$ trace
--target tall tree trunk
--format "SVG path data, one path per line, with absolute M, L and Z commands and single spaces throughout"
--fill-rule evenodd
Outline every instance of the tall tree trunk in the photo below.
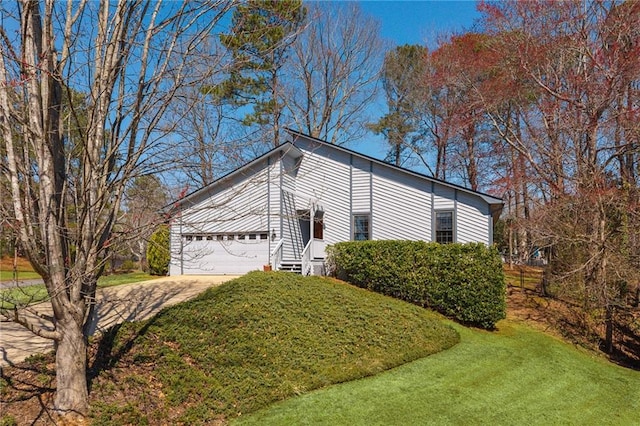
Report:
M 604 348 L 606 353 L 612 354 L 614 349 L 613 342 L 614 315 L 614 306 L 608 303 L 605 309 L 605 337 Z
M 478 175 L 476 145 L 475 137 L 476 129 L 475 122 L 466 127 L 464 136 L 466 147 L 466 163 L 468 182 L 472 190 L 477 191 L 478 189 Z

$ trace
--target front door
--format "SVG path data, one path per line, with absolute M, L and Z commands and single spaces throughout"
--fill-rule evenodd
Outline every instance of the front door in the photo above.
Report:
M 324 211 L 320 210 L 316 210 L 314 215 L 313 232 L 313 238 L 319 240 L 323 240 L 324 228 Z
M 310 210 L 298 210 L 297 213 L 300 230 L 301 235 L 302 239 L 302 249 L 299 251 L 301 252 L 311 239 L 311 227 L 310 214 Z

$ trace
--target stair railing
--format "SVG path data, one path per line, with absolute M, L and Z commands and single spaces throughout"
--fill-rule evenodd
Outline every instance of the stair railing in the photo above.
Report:
M 302 252 L 301 259 L 301 267 L 302 271 L 301 272 L 303 276 L 311 275 L 312 270 L 311 253 L 312 252 L 311 248 L 313 244 L 313 239 L 310 240 L 306 245 Z
M 283 256 L 283 247 L 284 239 L 280 239 L 271 253 L 271 257 L 273 270 L 279 270 L 282 262 Z

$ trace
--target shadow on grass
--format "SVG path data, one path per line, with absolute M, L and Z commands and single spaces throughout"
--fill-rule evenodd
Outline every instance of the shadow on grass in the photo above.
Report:
M 181 300 L 191 298 L 205 289 L 188 281 L 170 284 L 166 283 L 132 287 L 103 293 L 96 304 L 94 314 L 87 324 L 87 330 L 96 336 L 88 348 L 87 382 L 90 392 L 94 380 L 102 372 L 113 368 L 128 354 L 139 336 L 143 336 L 154 321 L 154 316 L 165 307 Z M 21 362 L 13 362 L 7 352 L 13 342 L 7 342 L 3 339 L 1 351 L 5 366 L 0 368 L 0 401 L 3 405 L 1 416 L 10 416 L 21 419 L 17 424 L 54 423 L 52 407 L 56 386 L 55 356 L 54 352 L 34 355 Z M 140 326 L 126 326 L 127 322 L 148 320 Z M 3 323 L 3 334 L 6 327 L 19 325 L 14 323 Z
M 55 370 L 49 367 L 54 359 L 52 354 L 31 356 L 27 361 L 8 367 L 0 368 L 0 402 L 4 406 L 0 413 L 3 417 L 12 414 L 9 410 L 11 406 L 29 406 L 29 421 L 31 425 L 40 422 L 55 424 L 55 420 L 52 416 L 51 404 L 55 389 Z
M 607 354 L 604 338 L 604 325 L 598 322 L 577 303 L 551 295 L 543 296 L 537 291 L 508 286 L 508 297 L 511 315 L 520 319 L 541 325 L 543 330 L 552 329 L 565 340 L 594 351 L 599 351 L 604 355 L 608 357 L 610 361 L 623 367 L 640 371 L 640 309 L 632 307 L 627 307 L 616 311 L 613 353 Z
M 94 347 L 90 350 L 93 354 L 90 358 L 90 364 L 87 369 L 88 386 L 90 391 L 94 379 L 102 372 L 114 368 L 130 351 L 139 337 L 144 335 L 153 323 L 156 315 L 178 297 L 192 297 L 199 293 L 202 289 L 188 282 L 170 286 L 148 286 L 136 287 L 122 295 L 122 291 L 117 297 L 105 297 L 96 308 L 97 313 L 89 325 L 90 334 L 98 333 Z M 126 326 L 131 321 L 147 320 L 141 327 Z M 128 303 L 123 303 L 124 299 Z

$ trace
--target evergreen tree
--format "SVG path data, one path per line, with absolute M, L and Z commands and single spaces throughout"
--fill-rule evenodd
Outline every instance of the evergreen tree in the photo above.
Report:
M 385 136 L 390 146 L 387 156 L 387 160 L 399 166 L 402 164 L 404 154 L 407 148 L 415 147 L 423 137 L 420 126 L 420 114 L 423 109 L 424 89 L 422 82 L 426 74 L 426 60 L 428 52 L 425 47 L 417 45 L 402 45 L 387 53 L 384 60 L 382 81 L 387 100 L 388 112 L 378 122 L 369 124 L 369 128 L 375 133 Z
M 147 249 L 147 261 L 150 274 L 163 276 L 167 275 L 170 258 L 170 252 L 169 247 L 170 241 L 169 230 L 166 225 L 161 225 L 151 236 Z
M 302 6 L 301 0 L 266 1 L 250 0 L 234 9 L 230 33 L 220 35 L 220 41 L 230 54 L 232 59 L 231 70 L 227 79 L 217 86 L 204 88 L 204 92 L 226 101 L 239 108 L 249 106 L 253 109 L 243 117 L 243 124 L 248 126 L 255 125 L 272 127 L 273 144 L 277 146 L 279 142 L 279 123 L 282 116 L 283 106 L 279 99 L 281 95 L 281 85 L 280 81 L 281 69 L 286 60 L 287 51 L 297 36 L 298 31 L 306 16 L 306 8 Z

